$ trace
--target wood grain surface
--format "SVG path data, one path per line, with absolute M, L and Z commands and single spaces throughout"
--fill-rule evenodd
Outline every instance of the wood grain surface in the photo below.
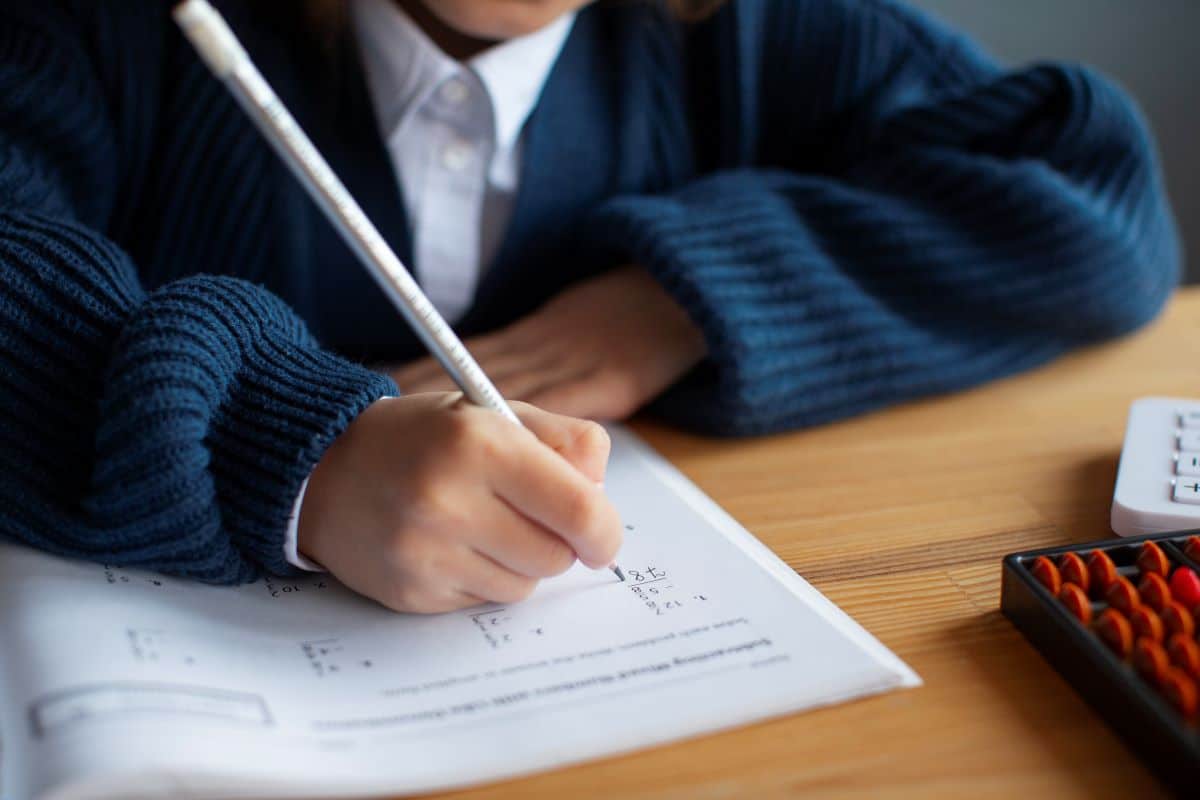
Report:
M 1015 550 L 1107 538 L 1109 507 L 1129 403 L 1143 395 L 1200 396 L 1200 290 L 1182 291 L 1160 321 L 1134 336 L 1072 355 L 1038 371 L 958 394 L 906 405 L 827 427 L 757 440 L 709 440 L 638 421 L 633 427 L 789 564 L 915 668 L 926 686 L 634 754 L 444 796 L 460 798 L 752 798 L 800 796 L 820 798 L 1160 797 L 1165 791 L 998 612 L 1001 556 Z

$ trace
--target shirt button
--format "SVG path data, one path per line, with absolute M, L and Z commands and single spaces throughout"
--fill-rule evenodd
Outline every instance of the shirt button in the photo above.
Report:
M 441 161 L 444 167 L 455 172 L 460 172 L 464 170 L 471 164 L 474 154 L 474 149 L 469 142 L 458 139 L 446 145 L 441 154 Z
M 469 97 L 470 90 L 466 84 L 461 80 L 456 78 L 452 78 L 445 82 L 440 89 L 440 95 L 442 99 L 449 104 L 454 106 L 458 106 L 464 103 Z

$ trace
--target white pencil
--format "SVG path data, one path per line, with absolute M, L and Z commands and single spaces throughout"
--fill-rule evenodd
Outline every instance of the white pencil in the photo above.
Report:
M 431 302 L 255 66 L 243 46 L 218 11 L 205 0 L 185 0 L 172 11 L 175 20 L 217 78 L 222 81 L 324 213 L 428 349 L 472 403 L 496 411 L 517 425 L 522 425 L 518 417 Z M 624 582 L 624 574 L 614 564 L 612 571 Z
M 216 76 L 224 83 L 281 157 L 433 355 L 471 402 L 498 412 L 519 425 L 519 419 L 374 226 L 252 62 L 248 54 L 220 14 L 205 0 L 185 0 L 174 9 L 174 18 Z

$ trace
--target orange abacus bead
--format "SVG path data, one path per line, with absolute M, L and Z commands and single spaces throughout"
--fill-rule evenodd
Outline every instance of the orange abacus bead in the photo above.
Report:
M 1169 586 L 1165 579 L 1160 575 L 1152 573 L 1143 576 L 1138 586 L 1140 596 L 1144 604 L 1161 613 L 1167 602 L 1171 601 L 1171 594 Z
M 1061 578 L 1064 584 L 1069 583 L 1077 585 L 1086 593 L 1089 588 L 1090 578 L 1087 566 L 1082 558 L 1077 553 L 1069 552 L 1059 557 L 1058 565 Z
M 1162 683 L 1167 673 L 1172 667 L 1167 653 L 1160 644 L 1142 636 L 1137 640 L 1134 648 L 1133 663 L 1138 672 L 1149 682 L 1156 686 Z
M 1187 556 L 1193 560 L 1200 562 L 1200 536 L 1190 536 L 1184 546 L 1184 551 Z
M 1195 622 L 1189 610 L 1179 602 L 1172 600 L 1164 606 L 1161 616 L 1168 631 L 1172 633 L 1181 633 L 1189 637 L 1193 635 L 1195 628 Z
M 1098 616 L 1094 627 L 1097 635 L 1120 658 L 1127 659 L 1131 653 L 1134 639 L 1133 630 L 1127 618 L 1119 611 L 1113 608 L 1105 608 Z
M 1194 570 L 1186 566 L 1179 566 L 1169 578 L 1169 584 L 1173 597 L 1189 609 L 1200 607 L 1200 575 Z
M 1126 577 L 1119 576 L 1109 586 L 1105 593 L 1105 599 L 1108 604 L 1126 614 L 1141 605 L 1139 593 L 1132 583 Z
M 1166 576 L 1170 570 L 1170 563 L 1166 555 L 1160 547 L 1153 541 L 1146 541 L 1141 545 L 1136 561 L 1138 568 L 1143 574 L 1152 573 Z
M 1090 583 L 1092 591 L 1099 596 L 1103 596 L 1110 584 L 1119 576 L 1115 564 L 1107 554 L 1099 550 L 1092 550 L 1087 559 L 1087 564 L 1090 577 Z
M 1165 626 L 1160 616 L 1152 609 L 1145 605 L 1141 605 L 1129 612 L 1129 620 L 1136 636 L 1146 638 L 1158 643 L 1162 642 L 1166 635 Z
M 1076 583 L 1064 582 L 1057 597 L 1068 611 L 1085 625 L 1090 623 L 1092 615 L 1091 603 L 1084 590 Z
M 1171 634 L 1167 644 L 1167 652 L 1175 666 L 1194 679 L 1200 679 L 1200 647 L 1195 640 L 1181 633 Z
M 1170 701 L 1185 717 L 1190 718 L 1194 717 L 1200 704 L 1200 694 L 1194 681 L 1180 670 L 1175 668 L 1169 668 L 1162 680 L 1161 687 L 1164 694 Z
M 1059 570 L 1051 560 L 1044 556 L 1038 556 L 1029 569 L 1033 576 L 1052 594 L 1056 596 L 1061 588 L 1062 582 Z

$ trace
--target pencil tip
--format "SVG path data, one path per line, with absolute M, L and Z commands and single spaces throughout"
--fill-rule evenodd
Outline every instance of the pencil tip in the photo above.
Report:
M 626 580 L 623 572 L 620 567 L 614 564 L 609 567 L 622 583 Z

